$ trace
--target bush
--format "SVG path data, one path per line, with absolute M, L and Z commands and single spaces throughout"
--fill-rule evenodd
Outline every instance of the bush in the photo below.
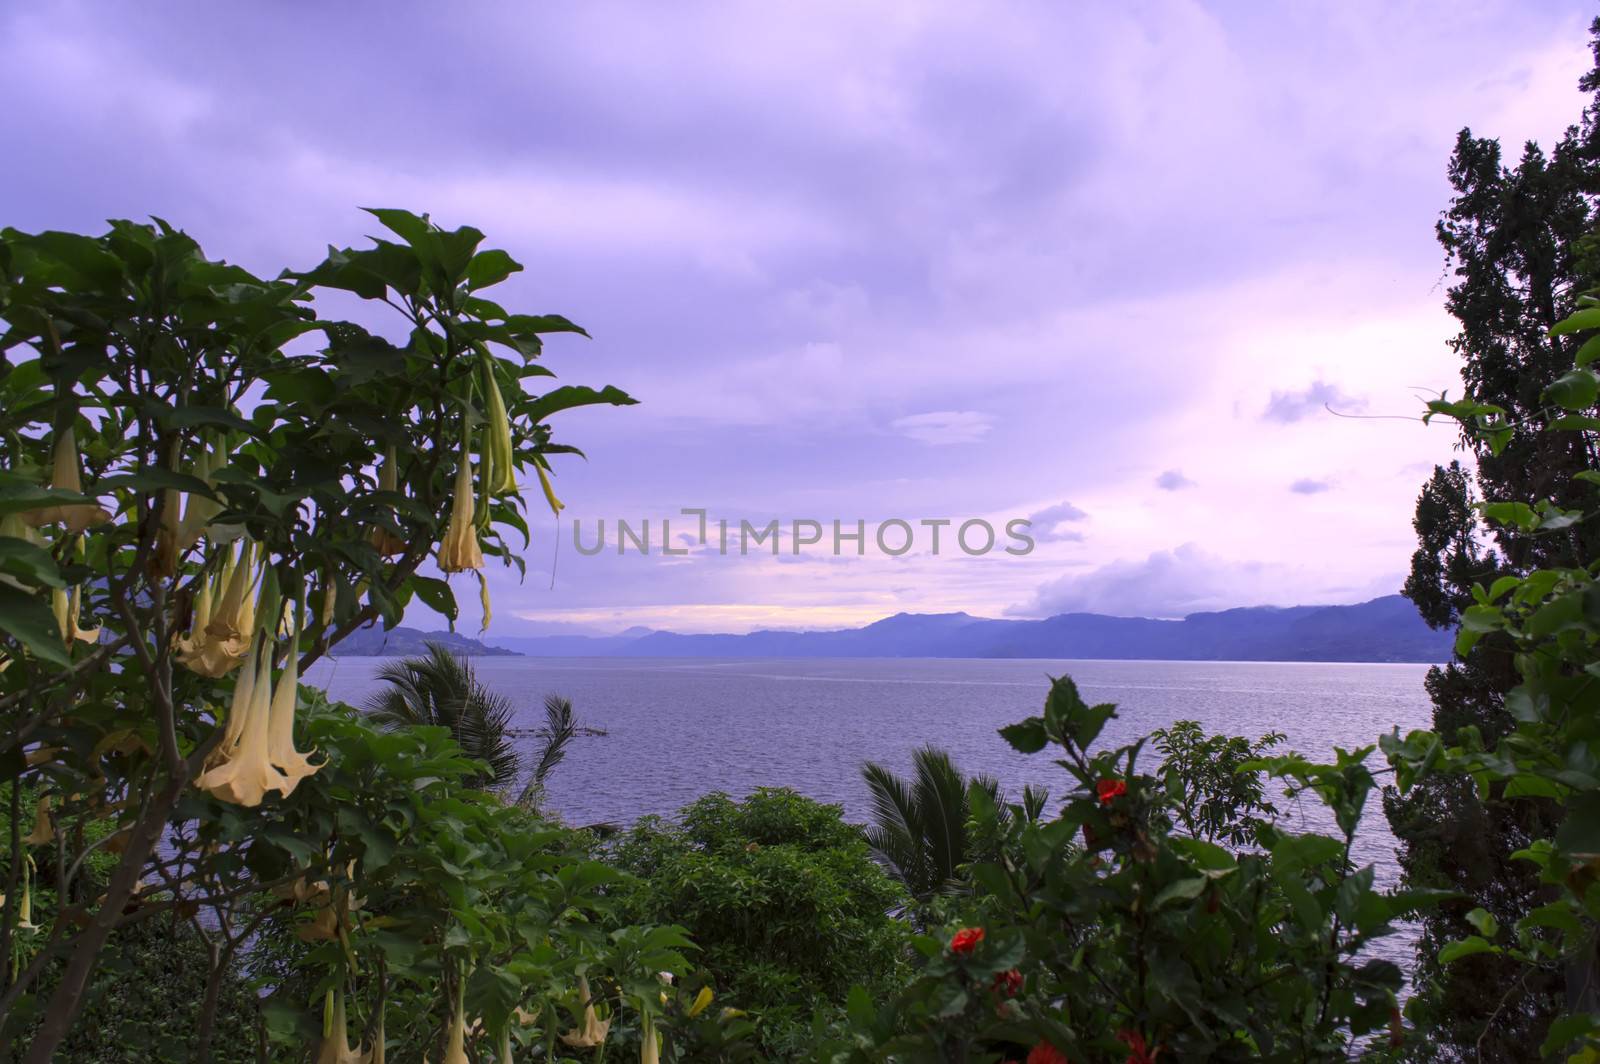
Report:
M 621 915 L 632 922 L 669 922 L 687 928 L 700 950 L 695 959 L 718 986 L 722 1002 L 760 1012 L 764 1044 L 772 1056 L 801 1034 L 798 1026 L 816 1006 L 842 1002 L 853 983 L 885 990 L 903 976 L 906 928 L 888 913 L 905 902 L 902 892 L 872 859 L 860 828 L 846 823 L 838 806 L 819 803 L 790 790 L 763 788 L 741 802 L 717 792 L 686 806 L 677 824 L 646 817 L 616 843 L 611 854 L 620 867 L 638 877 L 621 902 Z

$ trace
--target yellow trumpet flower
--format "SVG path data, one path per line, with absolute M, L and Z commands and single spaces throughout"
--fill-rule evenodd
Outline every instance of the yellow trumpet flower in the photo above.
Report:
M 403 554 L 407 546 L 406 542 L 383 527 L 374 527 L 369 534 L 369 541 L 382 556 L 391 557 Z M 379 471 L 379 490 L 386 492 L 398 492 L 398 460 L 395 448 L 391 446 L 386 451 L 383 463 Z
M 497 495 L 516 490 L 512 435 L 506 408 L 493 368 L 492 359 L 485 358 L 483 373 L 487 422 L 484 459 L 484 474 L 490 494 Z
M 458 980 L 451 1023 L 447 1036 L 447 1041 L 443 1064 L 471 1064 L 465 1050 L 465 1035 L 464 996 L 465 978 Z
M 437 561 L 441 572 L 450 573 L 483 568 L 483 556 L 478 541 L 474 518 L 475 499 L 472 484 L 472 466 L 469 450 L 463 444 L 455 478 L 453 495 L 446 533 L 438 551 Z
M 489 586 L 480 571 L 479 575 L 480 591 L 480 600 L 482 611 L 482 621 L 480 632 L 487 631 L 491 621 L 492 615 Z
M 641 1064 L 659 1064 L 660 1038 L 656 1032 L 653 1019 L 649 1016 L 645 1016 L 642 1022 L 641 1031 L 641 1053 L 640 1058 Z
M 325 996 L 323 1034 L 316 1064 L 362 1064 L 366 1056 L 348 1044 L 348 1027 L 343 992 L 331 990 Z
M 180 550 L 186 550 L 195 545 L 210 523 L 223 508 L 221 501 L 198 494 L 192 493 L 186 496 L 185 506 L 176 537 L 177 545 Z M 202 443 L 200 454 L 191 471 L 194 476 L 206 483 L 207 487 L 214 487 L 214 474 L 226 464 L 224 456 L 214 453 Z
M 48 795 L 44 795 L 38 802 L 36 808 L 35 824 L 30 834 L 23 839 L 24 844 L 30 846 L 44 845 L 54 840 L 55 833 L 49 813 L 52 798 Z
M 255 631 L 255 614 L 258 585 L 265 566 L 256 564 L 254 547 L 247 540 L 240 548 L 236 559 L 231 552 L 208 597 L 203 590 L 201 598 L 209 608 L 203 627 L 194 627 L 188 640 L 180 640 L 179 650 L 180 662 L 194 672 L 215 678 L 226 675 L 246 659 Z M 195 623 L 199 624 L 201 602 L 197 601 Z
M 18 929 L 37 930 L 37 926 L 31 920 L 32 901 L 31 892 L 31 876 L 36 864 L 30 856 L 25 856 L 23 863 L 23 892 L 18 904 Z
M 291 787 L 288 779 L 270 760 L 270 718 L 272 694 L 271 653 L 253 649 L 255 670 L 246 713 L 236 745 L 225 753 L 223 761 L 201 775 L 196 784 L 221 800 L 247 807 L 257 807 L 270 790 L 287 794 Z M 230 713 L 230 731 L 234 716 Z
M 35 527 L 56 523 L 63 524 L 71 535 L 80 534 L 90 527 L 111 521 L 111 514 L 95 502 L 51 506 L 31 511 L 26 514 L 26 520 Z M 80 460 L 73 427 L 69 426 L 57 436 L 53 450 L 53 467 L 50 488 L 82 494 Z
M 535 466 L 545 498 L 554 515 L 559 517 L 560 512 L 565 508 L 565 504 L 558 498 L 554 492 L 547 470 L 541 464 Z
M 698 1017 L 712 1003 L 714 995 L 711 987 L 708 985 L 701 988 L 686 1014 L 690 1018 Z
M 589 985 L 585 976 L 579 976 L 579 1004 L 583 1011 L 583 1027 L 560 1035 L 562 1041 L 575 1048 L 587 1048 L 601 1045 L 605 1040 L 611 1024 L 611 1019 L 599 1020 L 593 1004 Z
M 317 772 L 323 766 L 310 762 L 308 757 L 295 749 L 293 731 L 298 695 L 298 651 L 300 631 L 299 608 L 291 604 L 289 611 L 293 618 L 289 644 L 290 652 L 284 670 L 272 698 L 270 710 L 269 758 L 287 780 L 287 789 L 283 792 L 286 797 L 297 786 L 299 781 Z

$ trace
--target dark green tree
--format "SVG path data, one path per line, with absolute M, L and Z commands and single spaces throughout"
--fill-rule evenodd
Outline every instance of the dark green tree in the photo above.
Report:
M 1454 195 L 1436 230 L 1454 277 L 1446 305 L 1460 327 L 1450 344 L 1461 359 L 1465 400 L 1503 409 L 1496 421 L 1508 438 L 1500 454 L 1492 454 L 1483 437 L 1464 430 L 1459 441 L 1476 473 L 1457 462 L 1437 467 L 1418 498 L 1414 523 L 1419 543 L 1404 590 L 1432 626 L 1452 629 L 1471 600 L 1472 584 L 1548 566 L 1580 564 L 1600 547 L 1600 529 L 1590 523 L 1536 536 L 1478 518 L 1477 500 L 1551 498 L 1564 507 L 1579 505 L 1585 486 L 1572 475 L 1600 466 L 1593 432 L 1539 432 L 1544 388 L 1573 364 L 1576 341 L 1548 333 L 1597 282 L 1593 235 L 1600 182 L 1600 99 L 1599 94 L 1548 154 L 1531 141 L 1514 164 L 1506 163 L 1499 142 L 1461 130 L 1448 168 Z M 1508 926 L 1544 900 L 1533 866 L 1510 855 L 1551 830 L 1554 811 L 1535 802 L 1504 802 L 1498 788 L 1481 801 L 1468 780 L 1435 778 L 1404 797 L 1386 792 L 1386 813 L 1401 844 L 1400 864 L 1413 885 L 1457 889 L 1461 900 L 1432 912 L 1422 923 L 1417 983 L 1425 990 L 1416 1006 L 1436 1028 L 1432 1053 L 1438 1059 L 1531 1060 L 1567 990 L 1567 973 L 1554 969 L 1532 970 L 1486 954 L 1443 969 L 1434 959 L 1441 944 L 1473 933 L 1465 914 L 1480 906 Z M 1484 638 L 1464 658 L 1431 670 L 1425 683 L 1434 705 L 1433 725 L 1450 743 L 1469 725 L 1493 743 L 1513 728 L 1503 695 L 1518 682 L 1508 641 Z M 1586 92 L 1600 91 L 1600 19 L 1590 28 L 1597 67 L 1580 82 Z

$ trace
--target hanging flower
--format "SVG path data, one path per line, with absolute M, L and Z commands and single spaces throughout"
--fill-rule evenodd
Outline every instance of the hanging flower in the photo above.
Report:
M 196 613 L 190 636 L 179 644 L 179 661 L 192 671 L 215 678 L 226 675 L 245 660 L 253 641 L 258 587 L 265 565 L 256 565 L 254 545 L 245 540 L 235 556 L 230 550 L 223 568 L 213 583 L 203 589 L 196 605 Z
M 555 495 L 548 473 L 543 464 L 537 464 L 536 469 L 546 501 L 555 516 L 559 516 L 560 512 L 565 508 L 565 504 Z
M 701 988 L 686 1013 L 687 1017 L 692 1019 L 698 1016 L 712 1003 L 714 996 L 711 986 L 707 985 Z
M 660 1038 L 655 1029 L 653 1018 L 647 1014 L 643 1019 L 641 1029 L 641 1064 L 659 1064 Z
M 270 760 L 270 718 L 272 694 L 271 653 L 263 653 L 253 642 L 251 652 L 254 676 L 236 744 L 225 752 L 221 762 L 201 775 L 196 784 L 221 800 L 247 807 L 259 806 L 268 791 L 288 792 L 292 787 L 287 778 Z M 228 732 L 233 732 L 236 713 L 230 711 Z
M 601 1045 L 605 1040 L 611 1024 L 611 1019 L 599 1020 L 593 1004 L 589 985 L 585 976 L 580 975 L 578 980 L 579 988 L 579 1006 L 582 1010 L 583 1018 L 583 1027 L 561 1035 L 562 1041 L 575 1048 L 587 1048 Z
M 64 525 L 70 534 L 80 534 L 90 527 L 111 521 L 111 514 L 94 502 L 57 505 L 29 511 L 25 519 L 35 527 L 58 523 Z M 70 425 L 57 435 L 53 450 L 52 489 L 82 494 L 80 459 L 75 440 L 75 429 Z
M 194 546 L 223 507 L 222 501 L 197 493 L 189 493 L 186 497 L 185 506 L 176 539 L 179 550 L 186 550 Z M 208 488 L 215 488 L 214 474 L 226 464 L 225 456 L 213 452 L 202 441 L 200 454 L 191 471 L 192 475 L 204 482 Z
M 363 1064 L 367 1056 L 348 1044 L 348 1028 L 343 990 L 328 990 L 325 997 L 324 1012 L 323 1036 L 316 1064 Z
M 482 620 L 480 633 L 486 631 L 490 624 L 492 615 L 489 586 L 481 571 L 477 575 L 480 586 L 480 601 L 482 612 Z
M 381 556 L 391 557 L 403 554 L 407 546 L 406 542 L 383 526 L 375 526 L 369 533 L 369 541 Z M 379 472 L 378 490 L 385 492 L 398 492 L 398 461 L 395 448 L 391 445 L 387 450 Z
M 996 974 L 993 980 L 993 988 L 996 993 L 1007 998 L 1015 997 L 1022 990 L 1024 979 L 1019 970 L 1013 968 Z
M 31 846 L 45 845 L 55 838 L 53 823 L 49 814 L 51 802 L 51 797 L 45 794 L 38 802 L 36 808 L 35 822 L 31 833 L 22 840 L 24 845 Z
M 23 892 L 18 904 L 18 929 L 31 930 L 38 930 L 37 926 L 31 920 L 32 910 L 31 879 L 35 864 L 31 856 L 24 856 L 22 872 L 23 886 Z
M 448 1033 L 443 1064 L 471 1064 L 465 1050 L 465 1026 L 464 1003 L 465 979 L 458 979 L 451 1023 Z
M 317 772 L 322 764 L 312 764 L 308 757 L 295 749 L 293 731 L 298 699 L 300 612 L 298 605 L 291 605 L 287 613 L 292 617 L 288 658 L 271 700 L 269 726 L 269 756 L 272 763 L 285 777 L 288 786 L 283 793 L 287 797 L 301 780 Z
M 78 625 L 81 600 L 81 589 L 75 586 L 70 593 L 61 588 L 51 589 L 52 610 L 64 645 L 70 652 L 75 642 L 98 643 L 102 628 L 84 629 Z
M 490 494 L 497 495 L 516 490 L 512 434 L 506 408 L 496 377 L 493 359 L 486 356 L 483 363 L 483 381 L 487 422 L 485 429 L 484 472 Z
M 474 518 L 475 501 L 473 492 L 471 459 L 467 447 L 463 443 L 455 477 L 453 495 L 445 536 L 439 548 L 437 559 L 439 567 L 445 574 L 483 568 L 483 557 L 478 541 Z

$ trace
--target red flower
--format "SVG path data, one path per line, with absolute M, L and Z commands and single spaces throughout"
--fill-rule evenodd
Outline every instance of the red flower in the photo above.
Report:
M 1097 795 L 1100 802 L 1108 805 L 1115 799 L 1127 793 L 1127 784 L 1121 779 L 1105 779 L 1099 781 L 1096 786 Z
M 1025 1064 L 1070 1064 L 1066 1056 L 1048 1042 L 1041 1041 L 1030 1050 Z
M 1147 1049 L 1147 1045 L 1143 1035 L 1135 1031 L 1123 1030 L 1118 1032 L 1117 1038 L 1129 1047 L 1129 1054 L 1126 1060 L 1126 1064 L 1154 1064 L 1154 1055 Z
M 951 952 L 958 955 L 970 955 L 984 938 L 985 934 L 983 927 L 964 928 L 956 932 L 951 941 L 950 946 Z
M 1019 971 L 1014 969 L 996 973 L 993 980 L 993 988 L 995 992 L 1009 998 L 1015 996 L 1021 991 L 1023 984 L 1023 977 Z

